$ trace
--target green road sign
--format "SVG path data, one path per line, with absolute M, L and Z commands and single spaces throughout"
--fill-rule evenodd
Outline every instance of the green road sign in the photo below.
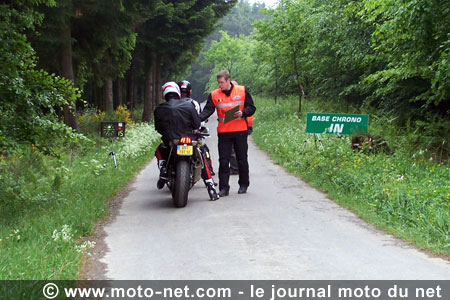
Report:
M 368 133 L 368 127 L 369 117 L 368 115 L 350 114 L 340 114 L 318 113 L 307 113 L 306 133 L 321 134 L 333 134 L 350 135 L 364 133 Z

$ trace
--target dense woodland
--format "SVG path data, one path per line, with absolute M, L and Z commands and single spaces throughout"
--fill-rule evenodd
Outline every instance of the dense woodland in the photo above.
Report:
M 279 96 L 298 95 L 298 112 L 302 113 L 302 99 L 304 95 L 342 102 L 347 107 L 373 109 L 395 115 L 399 126 L 417 126 L 417 132 L 439 137 L 448 143 L 450 107 L 450 6 L 448 1 L 392 0 L 331 1 L 281 0 L 275 9 L 266 9 L 263 4 L 250 4 L 246 1 L 208 0 L 203 1 L 85 0 L 23 0 L 19 1 L 0 1 L 0 49 L 1 65 L 0 90 L 0 146 L 4 152 L 27 143 L 48 152 L 57 135 L 70 139 L 76 138 L 77 116 L 87 108 L 112 111 L 122 104 L 132 111 L 139 102 L 144 106 L 142 121 L 151 121 L 153 108 L 161 101 L 160 87 L 164 80 L 188 79 L 193 83 L 195 98 L 202 100 L 215 84 L 215 73 L 221 69 L 227 69 L 237 81 L 249 87 L 253 94 L 272 95 L 276 101 Z
M 282 0 L 276 9 L 264 10 L 267 17 L 254 23 L 255 30 L 252 35 L 233 36 L 230 32 L 224 32 L 219 42 L 213 42 L 205 57 L 205 63 L 230 70 L 235 79 L 250 86 L 255 93 L 278 95 L 297 94 L 301 97 L 305 92 L 311 95 L 342 100 L 353 107 L 370 106 L 402 114 L 401 119 L 420 119 L 425 115 L 437 113 L 447 120 L 450 113 L 450 80 L 450 6 L 448 1 L 401 1 L 379 0 L 350 1 L 346 0 L 328 1 Z
M 143 121 L 150 121 L 154 107 L 161 100 L 160 89 L 162 78 L 171 78 L 187 68 L 197 57 L 203 46 L 203 39 L 214 30 L 219 19 L 228 13 L 237 1 L 217 0 L 196 1 L 76 0 L 34 0 L 17 1 L 0 1 L 0 54 L 1 58 L 0 97 L 0 147 L 5 151 L 23 144 L 30 144 L 39 149 L 49 151 L 56 136 L 64 136 L 69 139 L 75 137 L 70 128 L 77 130 L 77 114 L 87 107 L 94 107 L 108 112 L 123 104 L 133 108 L 137 99 L 144 101 Z M 59 121 L 62 117 L 66 126 Z

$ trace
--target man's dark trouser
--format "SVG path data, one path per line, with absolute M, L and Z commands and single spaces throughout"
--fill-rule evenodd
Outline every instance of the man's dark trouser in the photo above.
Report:
M 229 166 L 232 149 L 234 145 L 239 172 L 239 185 L 249 187 L 249 168 L 247 156 L 248 149 L 247 138 L 248 134 L 246 130 L 242 132 L 220 133 L 218 135 L 219 165 L 219 190 L 229 190 L 230 186 L 229 185 L 230 168 Z
M 238 171 L 238 167 L 236 157 L 236 155 L 233 147 L 232 149 L 232 153 L 230 157 L 230 170 L 231 174 L 239 172 Z

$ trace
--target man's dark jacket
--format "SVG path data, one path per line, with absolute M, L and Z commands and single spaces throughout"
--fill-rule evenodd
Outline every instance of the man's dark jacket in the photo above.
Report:
M 170 98 L 167 102 L 163 102 L 156 107 L 154 114 L 155 129 L 162 135 L 162 141 L 166 144 L 173 139 L 178 139 L 183 136 L 192 136 L 192 131 L 199 128 L 201 122 L 197 112 L 192 104 L 192 103 L 175 98 Z

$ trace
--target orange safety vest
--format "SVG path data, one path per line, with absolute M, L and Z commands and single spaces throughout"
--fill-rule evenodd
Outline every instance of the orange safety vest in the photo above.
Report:
M 217 111 L 218 119 L 218 123 L 217 132 L 220 133 L 244 131 L 248 130 L 246 119 L 241 117 L 225 123 L 225 112 L 239 104 L 239 110 L 243 111 L 245 100 L 245 86 L 234 85 L 232 90 L 230 96 L 226 96 L 220 88 L 215 90 L 211 94 L 211 98 L 214 105 Z
M 252 127 L 253 121 L 253 114 L 252 116 L 246 117 L 247 123 L 248 123 L 248 127 Z

